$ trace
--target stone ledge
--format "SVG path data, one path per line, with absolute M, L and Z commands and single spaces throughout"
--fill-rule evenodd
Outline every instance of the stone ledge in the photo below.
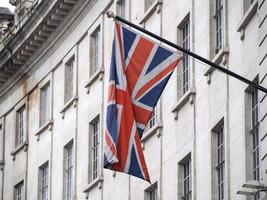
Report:
M 11 153 L 12 159 L 14 162 L 17 153 L 18 153 L 23 149 L 25 153 L 27 151 L 28 147 L 28 141 L 24 141 L 24 142 L 16 147 L 15 148 Z
M 213 63 L 218 64 L 219 64 L 221 61 L 223 65 L 226 65 L 228 63 L 228 59 L 229 49 L 228 47 L 223 47 L 215 56 L 212 60 Z M 211 76 L 212 72 L 216 69 L 215 68 L 211 66 L 205 71 L 204 76 L 207 76 L 207 83 L 210 84 L 211 82 Z
M 162 123 L 156 123 L 155 125 L 146 131 L 144 133 L 142 139 L 141 137 L 142 147 L 144 150 L 144 143 L 149 139 L 155 134 L 157 133 L 157 137 L 160 137 L 161 135 L 161 131 L 159 130 L 161 130 L 163 126 Z
M 37 140 L 38 142 L 40 138 L 40 134 L 41 134 L 46 130 L 48 129 L 50 132 L 52 130 L 53 124 L 53 120 L 48 120 L 48 122 L 47 122 L 43 125 L 36 131 L 35 136 L 37 136 Z
M 65 116 L 65 112 L 73 105 L 74 109 L 77 105 L 78 100 L 78 96 L 76 95 L 74 96 L 66 103 L 65 104 L 61 110 L 60 113 L 62 114 L 62 118 L 63 120 Z
M 191 105 L 195 102 L 193 102 L 193 97 L 196 93 L 195 89 L 193 88 L 191 88 L 180 98 L 179 99 L 175 104 L 173 107 L 172 111 L 175 115 L 175 120 L 179 119 L 178 118 L 178 113 L 181 108 L 189 101 Z
M 163 4 L 162 3 L 162 0 L 156 0 L 151 6 L 144 14 L 139 21 L 139 24 L 141 24 L 145 22 L 157 9 L 157 13 L 160 13 L 161 9 L 160 11 L 159 5 Z
M 100 189 L 102 188 L 103 180 L 104 180 L 103 177 L 99 177 L 97 178 L 87 185 L 83 192 L 86 193 L 86 199 L 88 199 L 89 193 L 91 190 L 97 186 L 98 186 L 99 190 Z
M 90 88 L 97 79 L 99 79 L 101 81 L 103 80 L 104 70 L 105 69 L 99 69 L 98 71 L 93 74 L 95 75 L 92 75 L 85 86 L 86 89 L 87 87 L 87 92 L 89 95 L 90 91 Z
M 245 36 L 244 30 L 247 25 L 250 21 L 257 11 L 258 1 L 254 1 L 244 15 L 238 25 L 237 30 L 237 31 L 241 33 L 240 38 L 242 40 L 244 40 Z

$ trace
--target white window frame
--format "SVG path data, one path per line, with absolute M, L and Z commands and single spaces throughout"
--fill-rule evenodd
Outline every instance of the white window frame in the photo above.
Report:
M 225 12 L 224 14 L 225 5 L 224 0 L 215 0 L 215 10 L 214 14 L 215 24 L 215 54 L 219 53 L 219 51 L 223 48 L 224 44 L 224 31 L 225 33 L 224 24 L 224 20 Z
M 226 135 L 225 130 L 224 118 L 223 118 L 212 128 L 211 141 L 211 157 L 212 169 L 211 167 L 212 173 L 212 181 L 211 185 L 212 189 L 212 199 L 224 200 L 227 199 L 226 184 L 227 178 L 226 173 L 226 161 L 225 154 L 226 156 L 225 139 Z
M 259 181 L 260 179 L 260 148 L 259 129 L 259 101 L 258 90 L 254 88 L 250 91 L 251 97 L 251 129 L 250 131 L 252 139 L 252 162 L 253 169 L 252 171 L 253 175 L 253 179 Z
M 44 163 L 42 166 L 39 167 L 39 185 L 38 192 L 39 200 L 48 200 L 49 198 L 49 162 Z
M 117 16 L 119 16 L 125 19 L 126 17 L 126 0 L 117 0 L 116 5 L 116 10 Z
M 72 139 L 64 148 L 64 200 L 72 200 L 73 198 L 73 188 L 74 166 L 74 148 L 73 141 Z
M 101 24 L 98 24 L 93 30 L 90 34 L 90 39 L 89 37 L 90 42 L 89 47 L 90 45 L 89 57 L 90 61 L 89 72 L 89 77 L 92 77 L 98 72 L 102 69 L 102 28 Z
M 218 200 L 224 200 L 225 198 L 226 193 L 225 192 L 225 154 L 225 142 L 224 125 L 222 124 L 216 131 L 215 133 L 217 138 L 217 164 L 216 168 L 217 172 L 217 184 L 218 190 L 217 192 L 218 196 Z
M 157 200 L 159 199 L 158 192 L 158 183 L 156 182 L 153 184 L 145 190 L 145 200 Z
M 185 161 L 184 160 L 182 164 L 183 168 L 183 195 L 182 199 L 187 200 L 191 200 L 192 198 L 192 170 L 191 157 L 187 158 Z
M 182 47 L 188 50 L 190 50 L 191 46 L 191 42 L 190 44 L 191 38 L 191 34 L 190 28 L 191 30 L 190 18 L 190 14 L 188 13 L 184 19 L 182 21 L 179 26 L 180 38 Z M 182 89 L 182 94 L 185 94 L 190 88 L 190 78 L 191 62 L 188 55 L 186 54 L 183 55 L 182 64 L 182 81 L 181 85 Z
M 100 115 L 99 115 L 93 119 L 89 124 L 89 182 L 91 182 L 97 179 L 100 175 L 100 158 L 101 160 L 100 150 L 101 146 L 100 145 Z
M 39 112 L 39 127 L 41 127 L 47 124 L 51 119 L 51 114 L 52 98 L 52 94 L 51 89 L 52 91 L 52 85 L 50 80 L 42 84 L 41 83 L 39 94 L 40 92 L 40 98 L 39 103 L 40 101 Z M 47 101 L 44 105 L 43 102 L 43 98 L 42 95 L 45 87 L 48 87 L 48 93 Z M 44 117 L 43 112 L 47 112 Z M 44 109 L 43 105 L 44 106 L 46 107 Z
M 20 181 L 16 186 L 15 184 L 14 191 L 14 199 L 17 200 L 24 200 L 24 180 Z
M 23 144 L 25 140 L 26 134 L 26 129 L 27 115 L 27 111 L 26 104 L 23 104 L 16 112 L 17 123 L 16 124 L 16 142 L 15 146 L 17 147 Z
M 64 104 L 68 103 L 74 96 L 75 78 L 75 55 L 74 55 L 70 57 L 66 63 L 65 61 L 64 72 Z M 71 83 L 69 83 L 70 81 L 71 79 Z

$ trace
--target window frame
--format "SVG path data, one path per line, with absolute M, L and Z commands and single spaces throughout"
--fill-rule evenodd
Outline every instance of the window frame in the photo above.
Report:
M 260 148 L 259 129 L 259 101 L 258 90 L 254 88 L 250 91 L 251 97 L 251 129 L 250 131 L 252 139 L 252 169 L 253 179 L 259 181 L 260 179 Z
M 101 24 L 98 24 L 90 34 L 89 39 L 90 42 L 89 47 L 89 60 L 90 58 L 89 65 L 89 77 L 91 78 L 96 74 L 103 68 L 102 65 L 102 28 Z M 95 51 L 95 46 L 97 47 L 97 51 Z
M 126 0 L 117 0 L 116 3 L 116 10 L 117 16 L 119 16 L 125 19 L 126 19 Z
M 73 140 L 71 140 L 68 144 L 64 146 L 64 183 L 64 200 L 72 200 L 73 198 L 73 186 L 74 168 L 74 147 Z M 71 156 L 70 153 L 70 148 L 71 150 Z
M 25 197 L 24 196 L 25 193 L 24 188 L 24 180 L 21 181 L 14 186 L 14 199 L 17 200 L 24 200 Z M 20 195 L 18 198 L 18 189 L 20 189 Z
M 224 44 L 224 31 L 225 33 L 224 26 L 224 6 L 225 8 L 224 0 L 215 0 L 215 10 L 214 14 L 215 24 L 215 55 L 223 48 Z
M 100 142 L 100 115 L 97 115 L 94 119 L 90 121 L 89 126 L 89 183 L 92 182 L 100 177 L 100 161 L 101 157 L 100 150 L 101 146 Z
M 158 183 L 156 182 L 154 183 L 149 187 L 145 190 L 145 199 L 150 200 L 157 200 L 159 199 L 158 192 Z
M 219 200 L 224 200 L 227 198 L 226 187 L 227 178 L 226 173 L 226 157 L 225 159 L 226 154 L 226 150 L 225 145 L 226 137 L 224 119 L 223 117 L 214 127 L 212 130 L 211 139 L 211 153 L 212 169 L 211 167 L 212 173 L 212 185 L 211 183 L 212 191 L 212 198 L 215 198 Z
M 75 55 L 72 55 L 64 64 L 64 104 L 66 104 L 74 97 L 75 93 L 75 64 L 76 60 L 75 59 Z M 71 84 L 68 83 L 70 80 L 71 77 Z M 71 70 L 67 70 L 70 68 L 71 68 Z M 72 72 L 71 73 L 71 74 L 68 73 Z
M 22 105 L 19 105 L 18 109 L 16 109 L 16 129 L 15 144 L 15 148 L 16 148 L 20 146 L 24 143 L 25 143 L 27 135 L 27 104 L 26 100 L 22 102 Z M 21 120 L 22 122 L 22 130 L 21 127 Z M 22 115 L 21 117 L 21 113 L 22 111 Z M 20 118 L 22 117 L 23 119 Z
M 187 200 L 191 200 L 192 198 L 192 166 L 191 157 L 187 158 L 185 161 L 184 160 L 182 164 L 183 168 L 183 195 L 182 199 Z M 188 187 L 186 187 L 187 183 L 188 180 Z
M 39 187 L 38 186 L 38 191 L 39 195 L 38 193 L 39 200 L 48 200 L 49 198 L 49 180 L 50 182 L 49 177 L 49 163 L 47 160 L 47 162 L 43 164 L 43 165 L 39 167 L 39 179 L 38 183 Z M 45 197 L 47 198 L 43 199 L 43 197 L 44 193 L 46 195 Z M 44 186 L 42 185 L 45 184 Z
M 52 88 L 51 80 L 47 80 L 44 84 L 41 85 L 39 92 L 40 90 L 39 107 L 39 127 L 45 126 L 51 119 L 51 114 L 52 98 L 51 94 L 52 94 L 51 88 Z M 45 112 L 43 106 L 43 99 L 42 95 L 44 91 L 45 88 L 48 88 L 46 99 L 47 101 L 45 104 L 46 106 L 45 110 L 47 111 L 46 118 L 43 116 L 43 112 Z

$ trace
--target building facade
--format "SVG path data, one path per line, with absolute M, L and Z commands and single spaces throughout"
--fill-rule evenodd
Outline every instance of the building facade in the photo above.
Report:
M 267 186 L 267 95 L 178 51 L 177 53 L 184 56 L 169 81 L 148 124 L 142 139 L 142 145 L 151 179 L 151 184 L 137 178 L 103 168 L 103 137 L 105 126 L 105 113 L 114 22 L 104 14 L 110 10 L 118 15 L 194 52 L 267 88 L 267 2 L 263 0 L 243 0 L 237 1 L 223 0 L 189 1 L 155 0 L 46 0 L 27 1 L 9 0 L 16 7 L 15 26 L 4 35 L 6 43 L 0 43 L 0 200 L 80 200 L 84 199 L 97 200 L 167 200 L 171 199 L 200 200 L 238 200 L 267 199 L 267 192 L 256 190 Z M 256 189 L 242 188 L 243 184 L 250 182 Z M 247 195 L 237 194 L 244 189 L 248 190 Z

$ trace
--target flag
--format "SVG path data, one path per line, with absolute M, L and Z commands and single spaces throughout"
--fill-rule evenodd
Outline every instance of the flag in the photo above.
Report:
M 110 70 L 108 97 L 106 112 L 105 146 L 104 149 L 104 167 L 117 171 L 126 173 L 140 178 L 145 180 L 150 181 L 149 175 L 141 145 L 141 137 L 160 96 L 180 58 L 177 54 L 144 37 L 119 23 L 115 21 L 115 32 L 112 50 L 112 56 Z

